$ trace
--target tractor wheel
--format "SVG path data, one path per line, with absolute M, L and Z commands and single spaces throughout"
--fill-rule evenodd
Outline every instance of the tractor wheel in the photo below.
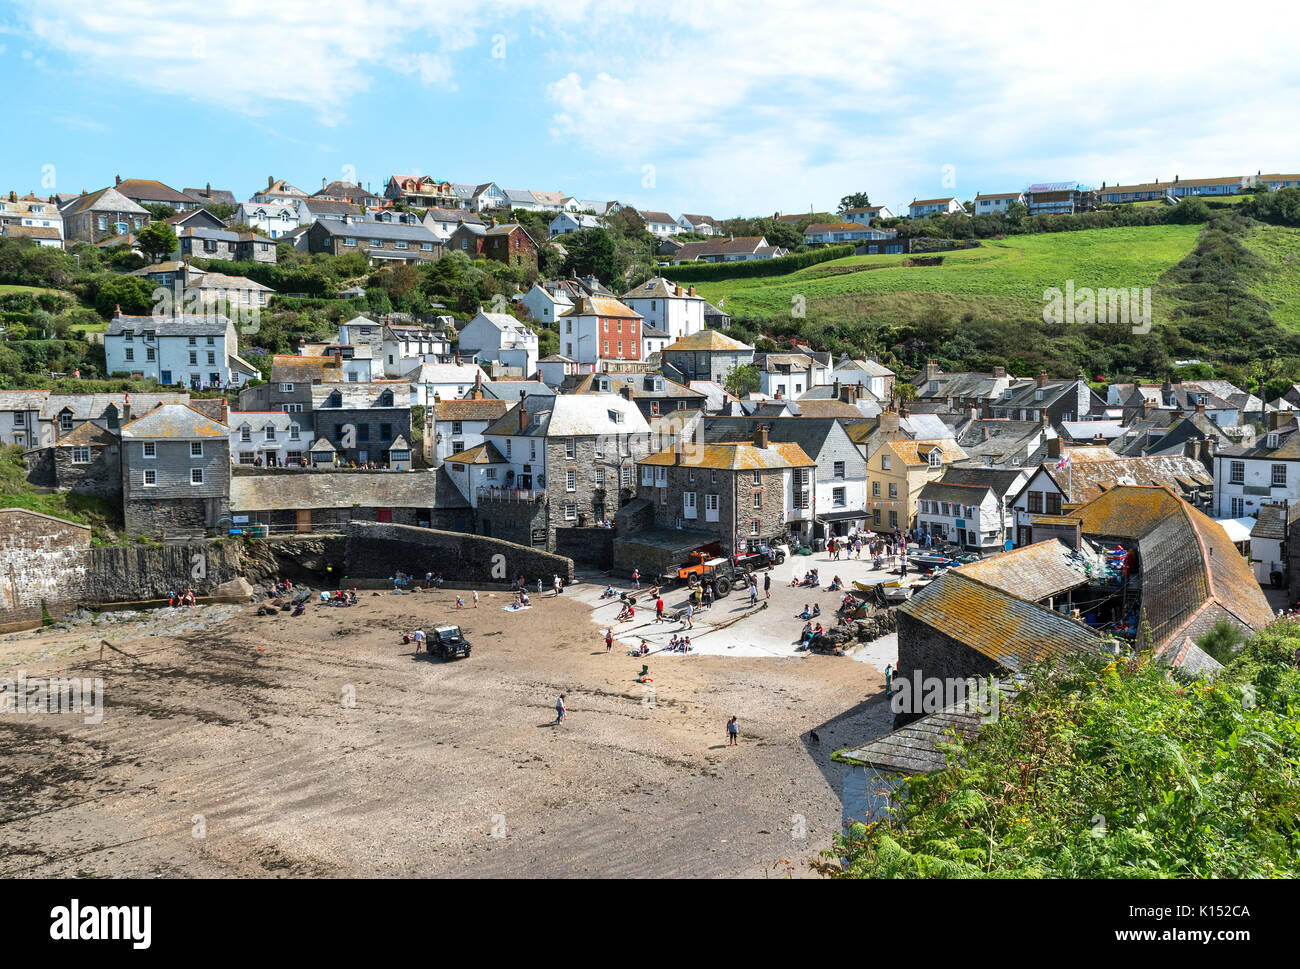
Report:
M 726 576 L 718 576 L 714 581 L 714 589 L 715 599 L 725 598 L 732 589 L 732 582 L 730 578 Z
M 698 587 L 700 580 L 698 575 L 692 572 L 687 579 L 687 583 L 690 588 L 694 589 Z

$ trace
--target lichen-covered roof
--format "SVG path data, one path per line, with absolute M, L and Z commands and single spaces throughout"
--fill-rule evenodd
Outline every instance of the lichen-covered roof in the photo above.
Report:
M 933 581 L 898 608 L 900 612 L 931 627 L 993 660 L 1009 671 L 1016 672 L 1038 662 L 1063 662 L 1072 655 L 1094 653 L 1102 646 L 1099 634 L 1081 623 L 999 588 L 987 584 L 956 569 Z
M 639 463 L 660 466 L 677 466 L 706 469 L 738 471 L 757 471 L 790 468 L 813 467 L 815 463 L 798 444 L 769 442 L 767 446 L 761 448 L 751 443 L 723 443 L 685 446 L 679 458 L 675 451 L 671 449 L 647 456 Z
M 1088 550 L 1074 550 L 1059 540 L 1053 539 L 1011 549 L 1007 552 L 961 566 L 957 569 L 960 573 L 1030 602 L 1038 602 L 1087 583 L 1089 577 L 1088 566 L 1100 564 Z
M 464 508 L 468 505 L 442 469 L 422 471 L 377 471 L 273 470 L 264 474 L 234 475 L 230 482 L 231 513 L 261 512 L 292 509 L 310 510 L 364 508 Z
M 462 399 L 438 401 L 433 407 L 435 417 L 437 421 L 495 421 L 504 415 L 511 405 L 506 400 L 486 397 L 478 399 Z
M 141 417 L 123 425 L 120 431 L 122 437 L 132 439 L 152 439 L 197 440 L 227 437 L 228 428 L 193 409 L 186 404 L 163 404 Z
M 445 458 L 445 463 L 485 465 L 502 464 L 509 463 L 492 442 L 484 442 L 476 446 L 449 456 Z

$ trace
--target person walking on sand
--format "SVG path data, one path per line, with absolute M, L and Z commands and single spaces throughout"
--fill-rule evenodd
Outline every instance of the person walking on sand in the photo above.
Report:
M 728 738 L 728 746 L 737 746 L 739 737 L 739 729 L 737 717 L 733 715 L 728 721 L 726 726 Z
M 461 595 L 457 595 L 456 599 L 455 608 L 459 610 L 464 607 L 463 597 Z
M 694 601 L 688 600 L 685 616 L 685 623 L 688 629 L 693 627 Z
M 660 597 L 656 599 L 655 606 L 655 623 L 660 623 L 664 621 L 664 604 L 662 598 Z
M 561 592 L 561 580 L 557 573 L 553 577 L 553 592 L 554 596 L 558 596 Z
M 638 591 L 640 588 L 640 576 L 639 569 L 634 569 L 632 575 L 632 579 L 634 586 Z
M 770 571 L 765 573 L 763 586 L 766 599 L 770 599 L 771 579 Z
M 606 653 L 611 655 L 612 651 L 613 640 L 612 633 L 612 629 L 607 629 L 605 636 Z
M 555 706 L 557 713 L 556 724 L 562 723 L 565 719 L 567 711 L 567 707 L 565 703 L 565 694 L 560 694 L 556 702 Z

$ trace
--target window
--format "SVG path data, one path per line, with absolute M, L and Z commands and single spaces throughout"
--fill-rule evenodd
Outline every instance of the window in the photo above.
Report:
M 1057 492 L 1051 492 L 1045 494 L 1045 510 L 1047 514 L 1056 515 L 1061 513 L 1062 495 Z
M 357 241 L 355 237 L 344 237 L 344 246 L 353 247 L 357 246 Z
M 202 484 L 204 480 L 204 471 L 200 468 L 193 468 L 191 471 L 191 484 L 194 485 Z
M 1244 484 L 1244 462 L 1238 461 L 1232 461 L 1230 464 L 1230 483 L 1235 484 Z
M 573 438 L 568 438 L 565 442 L 565 455 L 566 459 L 574 459 L 576 454 L 576 440 Z
M 759 533 L 760 522 L 756 519 L 752 519 L 750 523 L 750 536 L 758 536 L 760 532 Z
M 496 480 L 497 476 L 497 468 L 489 468 L 485 469 L 485 480 Z M 460 465 L 455 466 L 459 469 L 464 467 Z
M 247 443 L 251 442 L 251 429 L 244 427 L 246 428 L 241 428 L 240 437 L 241 442 Z
M 301 413 L 303 409 L 303 403 L 285 403 L 280 406 L 283 413 Z
M 595 468 L 595 485 L 602 488 L 605 486 L 605 468 L 601 467 Z
M 134 353 L 133 348 L 127 347 L 124 351 L 124 359 L 129 362 L 134 361 Z
M 887 471 L 891 469 L 890 458 L 888 454 L 882 454 L 881 461 L 881 465 L 882 469 Z
M 197 351 L 189 351 L 188 357 L 189 365 L 193 366 L 197 365 Z
M 452 435 L 458 437 L 463 434 L 463 425 L 461 421 L 452 421 Z
M 753 508 L 760 509 L 763 507 L 763 493 L 760 491 L 756 491 L 752 493 Z
M 60 431 L 67 432 L 72 430 L 72 418 L 70 414 L 66 413 L 61 413 L 59 416 Z
M 91 461 L 91 455 L 90 448 L 86 447 L 74 447 L 72 450 L 72 463 L 77 464 L 89 464 Z
M 190 336 L 187 338 L 189 346 L 196 346 L 196 336 Z
M 143 458 L 150 459 L 156 458 L 156 442 L 143 442 Z
M 890 527 L 897 527 L 899 522 L 898 515 L 897 511 L 889 511 L 889 523 Z
M 152 469 L 146 469 L 143 473 L 143 485 L 146 487 L 152 487 L 156 486 L 156 471 Z
M 190 442 L 190 457 L 203 457 L 203 446 L 202 442 Z
M 576 474 L 576 469 L 572 468 L 566 469 L 566 491 L 572 492 L 576 490 L 576 483 L 577 479 Z
M 762 481 L 761 472 L 755 470 L 752 474 L 752 484 L 757 485 L 761 485 Z
M 846 489 L 843 487 L 835 487 L 832 492 L 833 498 L 833 507 L 846 507 Z
M 929 465 L 932 467 L 942 467 L 942 452 L 938 448 L 934 448 L 929 452 L 928 459 Z
M 509 459 L 512 455 L 512 440 L 507 438 L 506 443 L 506 449 L 505 456 Z
M 891 482 L 888 486 L 888 497 L 891 499 L 897 499 L 898 495 L 897 484 Z
M 276 429 L 272 426 L 268 425 L 264 430 L 265 441 L 272 442 L 276 440 Z
M 697 518 L 696 492 L 684 492 L 683 497 L 683 514 L 685 518 L 692 519 Z
M 282 393 L 290 393 L 294 391 L 294 384 L 282 382 L 278 386 L 278 391 Z
M 833 465 L 833 477 L 839 479 L 845 478 L 846 474 L 844 461 L 836 461 Z
M 879 498 L 881 495 L 880 483 L 877 479 L 877 481 L 872 481 L 872 498 Z
M 207 365 L 215 365 L 215 352 L 210 350 L 207 354 Z
M 1041 513 L 1043 510 L 1043 493 L 1038 491 L 1032 491 L 1028 493 L 1027 502 L 1027 510 L 1032 513 Z
M 563 505 L 564 520 L 569 521 L 577 520 L 577 505 L 573 503 Z
M 1230 500 L 1231 509 L 1230 514 L 1232 518 L 1240 518 L 1245 516 L 1245 507 L 1244 498 L 1240 496 L 1233 496 Z
M 1271 484 L 1276 487 L 1280 486 L 1284 487 L 1287 482 L 1287 466 L 1284 464 L 1273 464 L 1271 471 Z

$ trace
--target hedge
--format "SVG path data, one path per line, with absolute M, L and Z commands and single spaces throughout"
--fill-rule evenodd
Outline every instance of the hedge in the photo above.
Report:
M 679 282 L 714 282 L 728 279 L 787 274 L 822 262 L 854 255 L 857 247 L 852 244 L 843 244 L 765 260 L 753 260 L 719 263 L 695 263 L 664 267 L 661 272 L 664 277 Z

